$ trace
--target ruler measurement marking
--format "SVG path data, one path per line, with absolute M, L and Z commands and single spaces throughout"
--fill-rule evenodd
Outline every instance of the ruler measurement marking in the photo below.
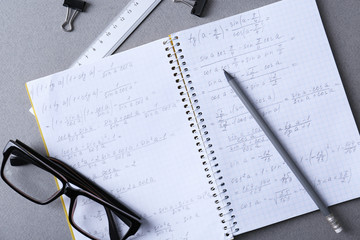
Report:
M 91 61 L 97 60 L 110 55 L 114 52 L 140 24 L 162 0 L 131 0 L 127 5 L 115 18 L 95 40 L 90 46 L 72 65 L 71 67 L 80 66 Z

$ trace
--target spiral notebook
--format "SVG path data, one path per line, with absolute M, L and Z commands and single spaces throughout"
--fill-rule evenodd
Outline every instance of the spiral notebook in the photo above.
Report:
M 173 34 L 168 37 L 106 58 L 93 64 L 71 69 L 32 81 L 26 84 L 48 154 L 66 162 L 103 187 L 130 207 L 145 220 L 134 239 L 230 239 L 236 235 L 317 210 L 315 205 L 229 86 L 223 74 L 223 68 L 238 78 L 254 103 L 327 204 L 331 205 L 359 197 L 360 193 L 360 138 L 320 17 L 315 0 L 283 0 L 267 6 Z M 71 229 L 74 238 L 83 239 L 82 235 Z

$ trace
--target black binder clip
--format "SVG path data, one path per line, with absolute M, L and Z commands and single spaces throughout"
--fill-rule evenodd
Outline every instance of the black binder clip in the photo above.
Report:
M 192 7 L 192 9 L 191 14 L 195 15 L 199 17 L 201 17 L 202 14 L 204 9 L 207 2 L 207 0 L 172 0 L 175 2 L 181 2 L 187 5 L 188 6 Z
M 85 7 L 86 3 L 85 1 L 77 0 L 64 0 L 63 6 L 67 7 L 67 13 L 65 21 L 63 25 L 62 26 L 63 30 L 67 32 L 71 32 L 73 29 L 73 22 L 75 18 L 78 14 L 79 12 L 83 12 Z

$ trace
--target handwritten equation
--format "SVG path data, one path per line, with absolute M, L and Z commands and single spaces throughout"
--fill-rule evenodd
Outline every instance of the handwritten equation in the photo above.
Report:
M 313 186 L 326 192 L 325 198 L 332 202 L 340 201 L 338 197 L 329 190 L 323 189 L 351 189 L 356 183 L 352 166 L 359 166 L 355 156 L 359 156 L 359 138 L 352 117 L 340 79 L 331 54 L 326 37 L 321 31 L 315 31 L 313 25 L 316 21 L 321 27 L 321 22 L 313 17 L 319 13 L 310 15 L 301 5 L 294 9 L 293 1 L 286 6 L 287 10 L 278 14 L 265 10 L 252 11 L 176 34 L 179 38 L 192 80 L 191 86 L 195 89 L 197 102 L 201 107 L 209 135 L 219 163 L 222 167 L 221 171 L 233 209 L 243 231 L 254 229 L 279 220 L 278 215 L 283 219 L 288 218 L 288 212 L 293 212 L 292 216 L 311 210 L 311 207 L 294 212 L 290 206 L 298 205 L 298 201 L 304 197 L 306 193 L 266 136 L 229 85 L 224 75 L 223 69 L 230 73 L 238 82 L 270 127 L 289 151 L 299 166 L 308 176 Z M 257 211 L 268 212 L 270 220 L 264 221 Z M 303 12 L 296 16 L 289 14 L 290 11 Z M 344 127 L 345 121 L 351 128 Z
M 193 135 L 179 93 L 178 85 L 174 80 L 162 39 L 135 49 L 111 56 L 98 63 L 68 70 L 30 83 L 28 88 L 50 155 L 67 163 L 109 192 L 116 198 L 142 217 L 143 223 L 137 235 L 137 239 L 179 239 L 194 240 L 200 237 L 210 238 L 223 236 L 223 225 L 220 220 L 208 181 L 203 174 L 203 166 L 198 149 L 193 140 Z M 79 223 L 90 223 L 97 227 L 89 229 L 93 235 L 101 239 L 108 238 L 108 223 L 105 210 L 92 201 L 79 199 L 76 216 Z M 197 223 L 200 219 L 215 227 L 206 234 L 197 228 Z M 202 206 L 213 206 L 212 212 Z M 186 179 L 198 179 L 197 184 Z M 120 229 L 127 227 L 119 221 Z

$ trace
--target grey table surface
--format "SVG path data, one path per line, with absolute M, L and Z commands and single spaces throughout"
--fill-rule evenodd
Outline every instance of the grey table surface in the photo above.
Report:
M 116 0 L 100 1 L 90 0 L 85 13 L 81 13 L 75 21 L 75 30 L 70 33 L 64 32 L 60 27 L 65 18 L 66 10 L 62 5 L 62 1 L 48 0 L 27 0 L 21 1 L 1 0 L 0 11 L 0 125 L 0 144 L 5 145 L 9 139 L 20 139 L 41 153 L 45 153 L 35 119 L 28 111 L 30 105 L 25 88 L 25 82 L 63 70 L 69 67 L 102 31 L 129 1 Z M 359 62 L 360 50 L 360 0 L 317 0 L 322 19 L 340 72 L 357 125 L 360 126 L 360 83 L 359 78 L 360 66 Z M 10 189 L 4 182 L 0 180 L 0 240 L 35 239 L 45 239 L 64 240 L 71 238 L 60 200 L 45 206 L 33 204 Z M 120 52 L 166 36 L 170 33 L 196 26 L 272 3 L 276 0 L 209 0 L 203 19 L 189 14 L 191 9 L 183 4 L 176 4 L 169 0 L 164 0 L 116 52 Z M 318 211 L 301 216 L 241 235 L 235 239 L 360 239 L 360 198 L 331 207 L 334 213 L 338 216 L 345 227 L 345 231 L 337 236 L 329 227 Z

